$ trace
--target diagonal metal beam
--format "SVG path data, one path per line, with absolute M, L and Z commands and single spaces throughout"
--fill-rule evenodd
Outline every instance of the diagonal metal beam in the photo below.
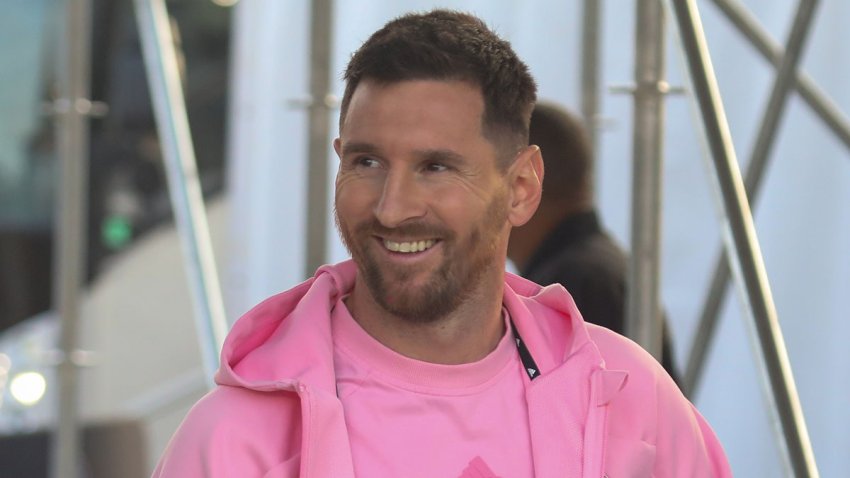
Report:
M 758 23 L 756 19 L 749 13 L 738 0 L 712 0 L 715 4 L 728 18 L 737 29 L 749 40 L 762 56 L 767 59 L 778 69 L 782 63 L 785 53 L 782 49 Z M 825 123 L 828 128 L 850 149 L 850 121 L 835 106 L 833 101 L 824 94 L 810 77 L 801 71 L 795 74 L 795 87 L 800 96 Z
M 699 14 L 694 0 L 675 0 L 670 2 L 675 13 L 695 92 L 703 118 L 705 132 L 712 155 L 717 189 L 721 195 L 725 216 L 724 226 L 728 255 L 741 284 L 745 289 L 748 306 L 758 336 L 775 407 L 785 439 L 784 454 L 796 477 L 818 477 L 813 453 L 771 293 L 749 206 L 709 54 Z
M 776 133 L 786 105 L 788 96 L 794 85 L 796 72 L 814 15 L 817 0 L 804 0 L 799 3 L 786 46 L 786 53 L 783 57 L 774 82 L 745 174 L 745 187 L 750 203 L 754 202 L 758 196 Z M 713 274 L 710 286 L 686 368 L 683 384 L 684 389 L 690 396 L 694 393 L 701 379 L 708 349 L 712 341 L 723 302 L 726 294 L 731 273 L 725 251 L 716 260 Z
M 157 128 L 165 165 L 169 193 L 192 295 L 195 321 L 203 363 L 209 386 L 213 386 L 213 374 L 218 369 L 219 355 L 227 330 L 223 301 L 209 231 L 182 87 L 172 32 L 165 0 L 134 0 L 134 7 Z

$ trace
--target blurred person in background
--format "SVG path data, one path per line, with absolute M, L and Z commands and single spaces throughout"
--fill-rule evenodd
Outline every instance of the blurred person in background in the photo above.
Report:
M 154 477 L 406 477 L 585 476 L 730 477 L 726 457 L 712 430 L 656 361 L 633 343 L 607 329 L 583 322 L 570 296 L 560 287 L 542 287 L 505 271 L 509 232 L 529 220 L 539 205 L 544 170 L 539 148 L 528 144 L 528 123 L 537 94 L 534 79 L 509 45 L 475 17 L 449 10 L 400 16 L 372 35 L 349 60 L 335 149 L 339 157 L 335 201 L 338 229 L 354 260 L 321 267 L 311 279 L 258 305 L 237 321 L 224 344 L 218 386 L 192 408 L 161 458 Z
M 552 103 L 538 102 L 531 116 L 529 131 L 529 142 L 540 147 L 546 171 L 540 204 L 534 216 L 525 224 L 512 230 L 508 248 L 508 256 L 523 277 L 542 285 L 561 284 L 568 290 L 585 320 L 610 329 L 620 334 L 625 332 L 627 256 L 614 239 L 603 228 L 593 200 L 593 154 L 588 134 L 581 120 L 565 109 Z M 665 320 L 663 331 L 662 365 L 671 376 L 677 379 L 668 327 Z

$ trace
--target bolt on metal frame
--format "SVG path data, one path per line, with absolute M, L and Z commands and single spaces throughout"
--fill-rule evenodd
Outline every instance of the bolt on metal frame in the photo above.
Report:
M 728 256 L 739 283 L 745 288 L 749 311 L 755 324 L 776 410 L 785 440 L 784 455 L 796 477 L 819 477 L 791 370 L 754 227 L 752 217 L 727 123 L 695 0 L 676 0 L 671 2 L 677 21 L 698 103 L 703 117 L 703 124 L 713 160 L 715 181 L 722 198 L 724 217 L 724 227 Z M 805 10 L 814 6 L 813 0 L 797 17 L 804 31 L 809 23 Z M 793 71 L 793 60 L 790 67 Z

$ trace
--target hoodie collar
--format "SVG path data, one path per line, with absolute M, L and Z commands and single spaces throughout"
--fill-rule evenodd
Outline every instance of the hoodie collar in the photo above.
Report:
M 237 320 L 224 343 L 221 355 L 221 365 L 216 375 L 216 383 L 260 390 L 278 388 L 277 383 L 294 380 L 331 391 L 335 390 L 331 325 L 331 312 L 340 297 L 352 291 L 357 271 L 356 265 L 351 259 L 338 264 L 321 266 L 312 278 L 287 291 L 266 299 Z M 603 366 L 601 356 L 591 340 L 571 296 L 558 285 L 543 287 L 513 274 L 506 272 L 503 301 L 522 338 L 543 374 L 560 366 L 569 358 L 589 346 L 587 358 L 596 366 Z

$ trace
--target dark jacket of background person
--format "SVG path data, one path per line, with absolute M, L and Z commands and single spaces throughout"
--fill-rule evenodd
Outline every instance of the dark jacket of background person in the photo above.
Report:
M 528 143 L 540 146 L 544 161 L 545 171 L 541 204 L 535 216 L 527 224 L 512 231 L 509 255 L 523 277 L 542 285 L 560 283 L 570 292 L 585 320 L 623 334 L 625 327 L 626 282 L 628 257 L 612 237 L 603 229 L 593 202 L 593 160 L 590 142 L 581 120 L 560 107 L 542 102 L 537 104 L 531 118 Z M 661 363 L 674 379 L 678 379 L 673 360 L 671 341 L 665 322 Z

